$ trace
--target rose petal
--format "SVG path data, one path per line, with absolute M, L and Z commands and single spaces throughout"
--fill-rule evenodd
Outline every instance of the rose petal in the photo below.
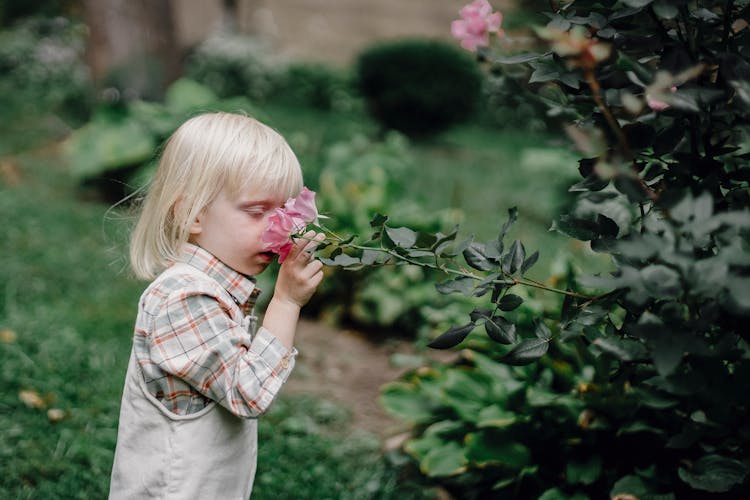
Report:
M 304 186 L 302 190 L 296 198 L 288 200 L 284 208 L 290 217 L 300 218 L 307 222 L 313 222 L 317 220 L 318 214 L 317 208 L 315 204 L 315 193 Z

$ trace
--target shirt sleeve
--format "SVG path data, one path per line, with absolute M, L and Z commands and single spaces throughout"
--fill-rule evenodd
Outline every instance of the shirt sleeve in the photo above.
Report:
M 256 417 L 267 410 L 291 372 L 297 353 L 296 349 L 287 350 L 280 340 L 262 326 L 253 338 L 243 325 L 234 320 L 229 313 L 230 306 L 208 290 L 191 291 L 182 290 L 171 293 L 156 319 L 150 342 L 150 358 L 165 372 L 185 381 L 197 391 L 221 405 L 237 416 L 244 417 Z

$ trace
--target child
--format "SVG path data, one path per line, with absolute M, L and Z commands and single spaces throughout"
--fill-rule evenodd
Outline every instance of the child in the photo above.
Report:
M 168 141 L 154 179 L 145 198 L 131 241 L 131 264 L 137 276 L 154 280 L 141 297 L 122 401 L 117 442 L 109 498 L 163 498 L 248 499 L 252 488 L 257 458 L 257 417 L 266 411 L 291 372 L 297 352 L 293 344 L 300 308 L 307 302 L 322 279 L 322 264 L 311 257 L 320 235 L 310 232 L 298 240 L 280 268 L 273 296 L 258 331 L 253 310 L 259 292 L 253 276 L 263 271 L 274 257 L 260 240 L 270 214 L 302 189 L 302 173 L 297 159 L 281 135 L 250 117 L 226 113 L 197 115 L 182 125 Z

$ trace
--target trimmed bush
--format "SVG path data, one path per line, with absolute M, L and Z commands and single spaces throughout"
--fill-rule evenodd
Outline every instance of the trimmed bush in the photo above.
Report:
M 386 42 L 371 47 L 362 52 L 358 58 L 356 66 L 357 83 L 371 113 L 383 126 L 401 131 L 411 136 L 427 135 L 441 131 L 470 117 L 479 99 L 482 85 L 482 77 L 472 57 L 452 45 L 437 41 L 415 39 Z
M 350 78 L 347 73 L 335 69 L 319 63 L 294 63 L 289 65 L 279 79 L 274 97 L 279 97 L 293 104 L 311 107 L 320 110 L 344 110 L 352 107 L 352 91 Z

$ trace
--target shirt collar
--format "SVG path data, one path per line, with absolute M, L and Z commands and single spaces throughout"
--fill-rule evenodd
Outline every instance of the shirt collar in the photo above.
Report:
M 240 306 L 253 305 L 261 291 L 256 285 L 254 278 L 242 274 L 229 267 L 209 252 L 199 246 L 189 243 L 184 244 L 179 261 L 189 265 L 205 273 L 219 283 L 235 300 Z

